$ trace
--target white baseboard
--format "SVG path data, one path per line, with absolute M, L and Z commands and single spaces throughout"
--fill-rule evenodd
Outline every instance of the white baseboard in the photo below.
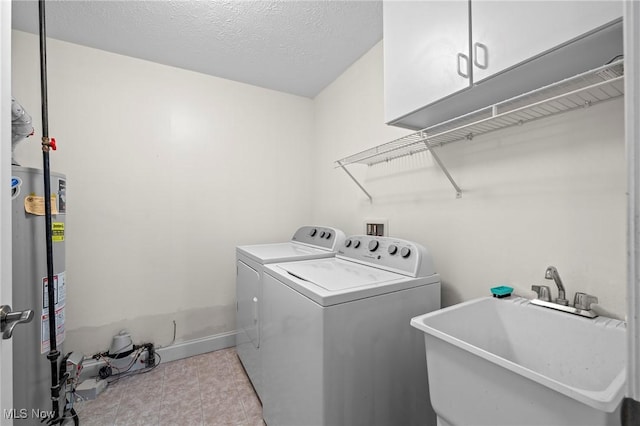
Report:
M 236 331 L 225 333 L 192 340 L 184 342 L 177 343 L 157 350 L 163 363 L 177 360 L 214 351 L 236 346 Z
M 165 363 L 231 347 L 236 345 L 236 331 L 225 333 L 173 344 L 169 346 L 156 349 L 161 359 L 161 363 Z M 98 370 L 107 364 L 103 361 L 88 359 L 83 362 L 83 368 L 80 379 L 84 380 L 88 378 L 98 376 Z

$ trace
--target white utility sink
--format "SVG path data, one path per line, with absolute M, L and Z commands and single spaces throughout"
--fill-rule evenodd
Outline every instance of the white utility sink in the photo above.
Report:
M 620 425 L 620 406 L 625 390 L 626 346 L 626 328 L 624 322 L 604 317 L 589 319 L 533 305 L 527 299 L 516 297 L 502 299 L 487 297 L 463 303 L 413 318 L 410 324 L 425 333 L 426 351 L 431 402 L 438 417 L 438 426 L 459 425 L 546 425 Z

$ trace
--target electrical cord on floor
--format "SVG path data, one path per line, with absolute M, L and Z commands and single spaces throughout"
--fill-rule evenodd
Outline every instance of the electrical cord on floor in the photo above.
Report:
M 99 370 L 99 376 L 101 379 L 105 379 L 115 374 L 113 372 L 115 369 L 117 372 L 116 374 L 121 374 L 126 372 L 130 370 L 135 364 L 138 360 L 145 349 L 147 349 L 148 345 L 143 345 L 139 346 L 135 346 L 133 351 L 128 354 L 136 352 L 133 359 L 127 366 L 123 368 L 119 368 L 113 365 L 111 361 L 113 359 L 118 359 L 111 356 L 107 356 L 103 353 L 94 355 L 95 359 L 103 361 L 106 365 Z
M 112 354 L 108 351 L 100 353 L 97 353 L 92 356 L 92 358 L 97 360 L 103 358 L 118 359 L 125 358 L 134 352 L 138 347 L 134 345 L 134 348 L 130 350 L 125 352 Z
M 67 420 L 72 419 L 75 425 L 79 425 L 79 420 L 76 412 L 74 408 L 75 396 L 76 395 L 75 391 L 78 381 L 78 377 L 71 378 L 71 374 L 67 369 L 67 361 L 73 352 L 70 352 L 64 356 L 59 366 L 59 381 L 61 389 L 64 389 L 63 393 L 65 402 L 62 408 L 62 415 L 56 419 L 50 419 L 50 424 L 65 424 Z
M 79 426 L 79 418 L 75 410 L 76 409 L 71 408 L 68 412 L 70 414 L 54 419 L 54 422 L 49 424 L 59 424 L 61 425 L 65 423 L 65 420 L 72 419 L 74 423 L 75 426 Z
M 158 362 L 154 364 L 154 365 L 150 367 L 146 367 L 142 369 L 129 372 L 127 372 L 121 373 L 113 376 L 117 377 L 114 380 L 108 381 L 108 385 L 109 384 L 116 382 L 122 378 L 133 376 L 138 374 L 142 374 L 147 373 L 154 369 L 160 364 L 161 360 L 161 358 L 159 354 L 155 353 L 154 357 L 158 357 Z
M 133 375 L 146 373 L 156 368 L 161 362 L 161 356 L 154 350 L 152 344 L 145 344 L 140 347 L 140 350 L 133 361 L 129 364 L 128 368 L 115 374 L 110 374 L 104 373 L 104 378 L 102 372 L 106 367 L 101 367 L 99 374 L 102 379 L 106 379 L 110 377 L 115 377 L 115 379 L 108 381 L 108 385 L 117 381 L 121 378 L 128 377 Z M 138 359 L 145 349 L 149 350 L 149 358 L 153 357 L 154 364 L 143 368 L 139 370 L 129 371 Z

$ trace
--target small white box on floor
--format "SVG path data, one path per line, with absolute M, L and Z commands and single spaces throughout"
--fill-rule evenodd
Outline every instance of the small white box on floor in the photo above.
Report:
M 76 387 L 76 393 L 83 401 L 96 399 L 99 394 L 103 392 L 106 388 L 108 384 L 106 380 L 87 379 Z

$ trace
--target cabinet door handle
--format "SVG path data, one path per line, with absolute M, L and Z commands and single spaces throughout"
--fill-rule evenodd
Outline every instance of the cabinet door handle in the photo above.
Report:
M 481 69 L 487 69 L 488 65 L 488 50 L 487 46 L 477 41 L 474 45 L 474 65 Z M 479 50 L 483 51 L 481 56 Z M 482 55 L 482 61 L 479 59 Z
M 469 58 L 465 55 L 462 53 L 458 53 L 457 58 L 457 67 L 458 65 L 457 73 L 464 78 L 469 78 Z M 462 69 L 462 59 L 464 59 L 465 66 Z

